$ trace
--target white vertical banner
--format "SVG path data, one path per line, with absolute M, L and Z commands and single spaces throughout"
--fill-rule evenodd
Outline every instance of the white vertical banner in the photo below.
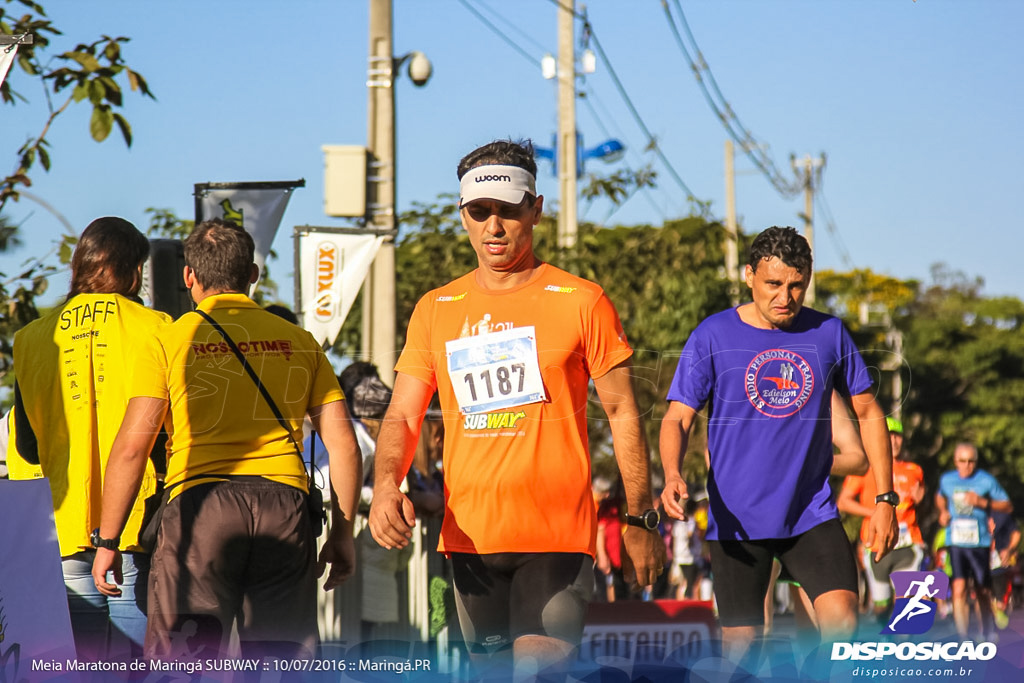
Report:
M 4 46 L 0 46 L 0 84 L 2 84 L 9 70 L 15 59 L 18 45 L 14 44 L 12 45 Z
M 302 324 L 321 344 L 334 342 L 385 237 L 373 233 L 362 234 L 310 231 L 299 235 L 300 284 Z
M 76 657 L 53 513 L 53 501 L 48 480 L 42 478 L 20 481 L 0 480 L 0 519 L 5 520 L 0 527 L 0 615 L 0 680 L 13 681 L 40 680 L 41 673 L 34 673 L 33 662 L 58 662 L 62 668 Z M 65 671 L 66 680 L 77 680 L 77 674 Z
M 297 181 L 218 183 L 195 183 L 196 222 L 217 218 L 237 223 L 252 235 L 255 245 L 255 261 L 262 275 L 265 262 L 294 188 L 305 186 L 305 180 Z

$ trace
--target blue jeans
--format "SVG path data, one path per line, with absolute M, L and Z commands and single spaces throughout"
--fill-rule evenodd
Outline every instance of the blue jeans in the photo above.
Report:
M 120 586 L 122 593 L 120 597 L 109 597 L 101 593 L 96 587 L 91 574 L 95 550 L 85 550 L 62 559 L 62 569 L 68 597 L 69 611 L 76 647 L 80 659 L 94 661 L 121 660 L 141 656 L 147 622 L 146 603 L 150 558 L 147 554 L 121 553 L 123 582 Z M 108 573 L 108 581 L 113 581 L 112 573 Z

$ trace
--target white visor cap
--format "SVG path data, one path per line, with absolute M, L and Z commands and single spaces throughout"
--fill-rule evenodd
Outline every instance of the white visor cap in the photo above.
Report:
M 535 177 L 526 170 L 516 166 L 498 165 L 485 165 L 471 169 L 462 177 L 460 185 L 460 209 L 475 200 L 486 199 L 495 200 L 516 205 L 522 202 L 526 194 L 536 197 Z

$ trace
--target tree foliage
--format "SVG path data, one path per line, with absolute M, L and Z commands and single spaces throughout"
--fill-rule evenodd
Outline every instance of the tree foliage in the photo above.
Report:
M 47 54 L 51 37 L 63 34 L 47 16 L 42 5 L 31 0 L 5 0 L 8 6 L 16 2 L 29 11 L 16 17 L 9 9 L 0 7 L 0 33 L 7 35 L 33 35 L 33 43 L 19 45 L 17 63 L 24 73 L 41 84 L 48 111 L 38 134 L 27 139 L 16 152 L 17 159 L 14 170 L 0 182 L 0 212 L 9 200 L 18 200 L 18 187 L 31 187 L 30 173 L 37 162 L 47 172 L 51 165 L 51 152 L 47 136 L 55 120 L 73 103 L 88 102 L 92 108 L 89 126 L 90 136 L 98 142 L 105 141 L 116 125 L 127 146 L 132 144 L 132 128 L 121 112 L 124 104 L 124 85 L 146 97 L 155 99 L 142 75 L 130 68 L 122 57 L 122 48 L 130 39 L 122 36 L 114 37 L 104 35 L 91 43 L 78 43 L 74 49 L 55 55 Z M 0 87 L 0 98 L 6 105 L 29 100 L 10 86 L 13 79 L 10 74 Z
M 907 365 L 905 415 L 909 415 L 913 448 L 937 479 L 938 472 L 952 468 L 952 456 L 956 443 L 969 440 L 978 447 L 983 466 L 998 478 L 1016 500 L 1024 499 L 1024 383 L 1024 303 L 1014 297 L 982 297 L 979 282 L 940 266 L 933 270 L 933 282 L 922 289 L 896 323 L 903 334 Z
M 927 482 L 933 491 L 942 473 L 951 469 L 955 444 L 965 440 L 977 445 L 984 467 L 997 477 L 1015 499 L 1024 503 L 1024 399 L 1024 303 L 1013 297 L 983 297 L 982 281 L 938 264 L 933 267 L 929 283 L 894 278 L 862 270 L 845 273 L 822 271 L 817 280 L 819 305 L 845 319 L 870 366 L 874 367 L 879 379 L 879 400 L 890 413 L 898 410 L 904 422 L 907 453 L 924 468 Z M 902 386 L 901 395 L 894 395 L 895 386 Z
M 46 106 L 38 133 L 27 138 L 14 152 L 13 170 L 0 181 L 0 213 L 10 200 L 18 201 L 20 191 L 32 186 L 31 174 L 37 165 L 48 172 L 52 165 L 51 146 L 47 138 L 56 119 L 74 103 L 88 102 L 92 109 L 88 133 L 98 142 L 105 140 L 116 125 L 128 147 L 132 140 L 132 128 L 122 113 L 125 87 L 149 98 L 154 98 L 145 79 L 123 60 L 122 48 L 129 38 L 104 36 L 92 42 L 78 44 L 74 49 L 55 55 L 48 52 L 51 38 L 64 34 L 47 16 L 42 5 L 31 0 L 5 0 L 0 7 L 0 34 L 14 36 L 32 34 L 34 43 L 18 45 L 17 63 L 22 73 L 41 87 Z M 68 263 L 75 241 L 74 236 L 66 236 L 51 251 L 42 256 L 30 259 L 12 276 L 0 273 L 0 306 L 4 314 L 0 321 L 0 381 L 8 383 L 7 373 L 12 364 L 11 346 L 14 333 L 39 315 L 35 300 L 46 291 L 49 276 Z M 19 81 L 12 70 L 0 86 L 0 100 L 6 104 L 28 103 L 27 97 L 14 89 L 12 83 Z M 0 251 L 18 245 L 18 228 L 0 214 Z
M 625 331 L 635 351 L 633 361 L 638 404 L 645 419 L 649 444 L 656 446 L 667 393 L 682 347 L 692 331 L 702 319 L 729 306 L 728 284 L 723 277 L 722 226 L 696 215 L 684 219 L 669 221 L 659 227 L 649 225 L 600 229 L 590 225 L 581 225 L 578 258 L 580 276 L 601 284 L 619 312 Z M 596 456 L 610 456 L 610 437 L 600 408 L 591 410 L 591 434 Z M 703 473 L 704 436 L 698 431 L 683 467 L 692 478 Z

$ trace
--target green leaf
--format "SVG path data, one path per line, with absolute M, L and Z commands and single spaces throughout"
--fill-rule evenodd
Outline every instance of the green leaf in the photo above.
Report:
M 98 105 L 94 106 L 90 122 L 90 134 L 95 141 L 101 142 L 109 136 L 113 125 L 114 118 L 109 105 Z
M 28 55 L 22 54 L 19 52 L 17 59 L 19 65 L 25 73 L 31 76 L 35 76 L 39 73 L 31 59 Z
M 79 102 L 88 97 L 89 93 L 89 87 L 87 83 L 80 83 L 74 88 L 72 96 L 74 102 Z
M 120 46 L 118 42 L 111 40 L 105 47 L 103 51 L 104 57 L 108 59 L 111 62 L 116 62 L 120 57 Z
M 132 91 L 139 90 L 144 95 L 154 99 L 156 99 L 150 90 L 146 81 L 140 74 L 130 69 L 126 69 Z
M 30 0 L 21 0 L 22 4 L 29 8 L 33 11 L 42 16 L 46 16 L 44 9 L 41 5 Z
M 38 149 L 39 159 L 42 166 L 47 172 L 50 170 L 51 165 L 49 153 L 41 145 Z
M 104 85 L 99 79 L 88 81 L 87 87 L 90 101 L 95 105 L 99 105 L 103 100 L 106 93 L 106 89 Z
M 60 245 L 58 256 L 62 264 L 63 263 L 70 263 L 73 251 L 74 243 L 70 242 L 66 239 Z
M 111 77 L 104 76 L 99 79 L 103 84 L 105 88 L 105 94 L 106 100 L 116 107 L 122 106 L 122 96 L 120 86 Z
M 83 51 L 66 52 L 60 56 L 74 61 L 82 66 L 84 71 L 89 72 L 93 72 L 99 70 L 101 66 L 98 60 L 93 55 Z
M 113 119 L 117 124 L 125 140 L 126 146 L 131 147 L 132 141 L 132 134 L 130 125 L 126 119 L 120 114 L 115 112 L 113 115 Z

